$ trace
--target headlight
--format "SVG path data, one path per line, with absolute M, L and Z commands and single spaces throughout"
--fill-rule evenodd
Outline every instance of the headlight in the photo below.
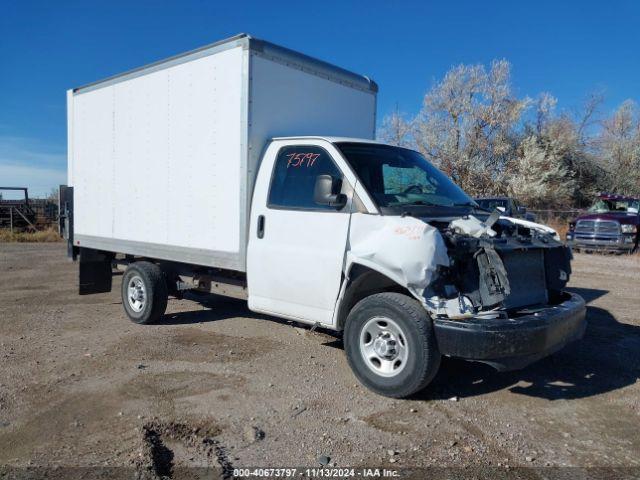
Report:
M 621 232 L 624 233 L 635 233 L 637 228 L 635 225 L 621 225 Z

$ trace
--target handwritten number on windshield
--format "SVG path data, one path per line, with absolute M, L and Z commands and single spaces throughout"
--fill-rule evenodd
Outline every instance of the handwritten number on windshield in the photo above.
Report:
M 304 167 L 308 168 L 312 167 L 317 159 L 321 155 L 316 153 L 292 153 L 285 156 L 289 158 L 288 159 L 287 168 L 292 167 L 297 168 Z

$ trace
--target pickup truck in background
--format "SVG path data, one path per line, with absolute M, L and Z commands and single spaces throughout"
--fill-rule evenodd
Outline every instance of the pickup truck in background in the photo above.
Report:
M 624 253 L 632 253 L 638 249 L 640 238 L 640 198 L 606 193 L 602 193 L 588 210 L 570 223 L 566 239 L 568 244 L 576 251 L 594 251 Z
M 521 218 L 528 221 L 535 222 L 536 220 L 536 215 L 527 211 L 527 208 L 519 203 L 517 199 L 511 197 L 501 196 L 496 197 L 483 197 L 474 199 L 478 205 L 486 210 L 492 211 L 496 209 L 500 210 L 506 217 L 517 218 Z
M 375 393 L 404 398 L 427 386 L 438 370 L 442 355 L 484 362 L 502 370 L 521 368 L 579 338 L 585 330 L 585 302 L 577 295 L 564 291 L 571 272 L 571 253 L 548 227 L 482 210 L 468 195 L 416 151 L 374 142 L 377 86 L 370 79 L 244 34 L 227 40 L 68 92 L 69 145 L 68 185 L 61 188 L 65 232 L 71 257 L 79 260 L 79 294 L 111 291 L 113 267 L 123 270 L 121 293 L 124 310 L 133 323 L 146 324 L 158 321 L 166 311 L 168 295 L 179 296 L 189 290 L 214 293 L 247 300 L 250 310 L 341 332 L 348 361 L 358 379 Z

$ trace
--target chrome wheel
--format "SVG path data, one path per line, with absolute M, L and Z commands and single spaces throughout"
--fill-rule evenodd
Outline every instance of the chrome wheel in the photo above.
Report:
M 360 333 L 360 352 L 367 366 L 378 375 L 386 377 L 392 377 L 398 375 L 404 368 L 407 362 L 409 352 L 409 348 L 406 336 L 398 323 L 386 317 L 374 317 L 366 322 Z
M 143 282 L 142 278 L 136 275 L 131 278 L 128 283 L 127 293 L 128 293 L 127 297 L 129 305 L 132 310 L 137 313 L 141 312 L 144 308 L 146 304 L 147 298 L 144 282 Z

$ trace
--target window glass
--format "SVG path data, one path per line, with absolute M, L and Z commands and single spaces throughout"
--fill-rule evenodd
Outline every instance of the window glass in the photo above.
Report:
M 427 193 L 434 194 L 437 188 L 437 181 L 429 177 L 425 171 L 416 166 L 402 168 L 383 164 L 382 167 L 382 174 L 384 193 L 395 195 L 403 194 L 407 189 Z
M 325 205 L 320 205 L 314 202 L 314 191 L 316 179 L 319 175 L 330 175 L 335 178 L 342 178 L 342 175 L 327 152 L 320 147 L 306 146 L 283 147 L 279 152 L 277 157 L 269 194 L 269 206 L 291 208 L 336 210 L 335 208 Z
M 637 213 L 639 205 L 638 200 L 630 199 L 610 199 L 603 198 L 596 200 L 593 206 L 589 208 L 590 212 L 602 213 L 613 212 L 624 212 Z
M 503 199 L 478 199 L 474 200 L 483 208 L 492 211 L 496 209 L 500 209 L 502 211 L 506 211 L 507 207 L 507 201 Z
M 403 148 L 369 143 L 338 143 L 336 144 L 379 207 L 397 209 L 398 213 L 406 211 L 408 207 L 468 207 L 474 205 L 472 200 L 461 189 L 417 152 Z

